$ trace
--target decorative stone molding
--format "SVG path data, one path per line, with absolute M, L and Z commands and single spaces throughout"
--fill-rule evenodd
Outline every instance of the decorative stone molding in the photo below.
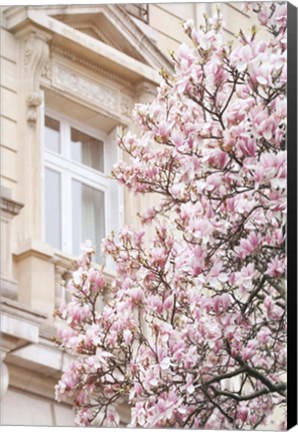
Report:
M 2 212 L 4 212 L 12 217 L 13 217 L 19 214 L 24 205 L 11 199 L 11 198 L 1 196 L 0 201 L 0 207 Z
M 54 252 L 52 247 L 40 241 L 31 238 L 20 244 L 17 250 L 14 250 L 14 258 L 16 262 L 24 259 L 28 257 L 36 257 L 41 259 L 50 261 L 54 257 Z
M 11 220 L 19 214 L 24 205 L 11 199 L 11 192 L 9 189 L 2 186 L 1 191 L 0 205 L 1 213 L 1 293 L 6 297 L 13 299 L 17 299 L 17 283 L 12 274 L 12 262 L 11 239 Z
M 107 5 L 105 6 L 108 11 L 108 15 L 112 25 L 115 25 L 121 34 L 124 34 L 126 39 L 133 45 L 135 50 L 142 56 L 147 64 L 151 66 L 159 69 L 162 67 L 171 72 L 173 66 L 170 60 L 156 47 L 156 43 L 146 34 L 140 26 L 138 26 L 132 16 L 130 16 L 126 10 L 124 5 L 120 4 L 118 5 Z
M 90 70 L 94 71 L 99 75 L 101 75 L 109 79 L 114 82 L 118 83 L 128 88 L 132 85 L 130 81 L 111 71 L 102 67 L 98 66 L 98 64 L 92 62 L 82 57 L 75 54 L 74 52 L 67 50 L 61 46 L 56 44 L 51 44 L 51 51 L 58 54 L 67 59 L 75 63 L 83 66 Z
M 23 94 L 25 95 L 27 111 L 27 120 L 30 125 L 34 125 L 36 123 L 38 116 L 38 108 L 41 104 L 42 100 L 42 95 L 40 89 L 40 80 L 43 72 L 48 61 L 50 51 L 49 48 L 49 42 L 51 39 L 51 35 L 32 26 L 30 26 L 17 33 L 20 40 L 21 62 L 21 85 Z
M 118 91 L 99 82 L 88 78 L 56 63 L 53 68 L 53 85 L 61 90 L 65 91 L 78 97 L 81 99 L 85 99 L 100 108 L 114 114 L 119 112 L 119 93 Z
M 120 49 L 118 45 L 110 38 L 107 35 L 102 29 L 100 29 L 98 25 L 91 21 L 67 21 L 65 23 L 75 29 L 80 31 L 85 30 L 92 30 L 99 40 L 104 42 L 113 47 L 117 49 Z
M 42 101 L 42 96 L 40 92 L 35 92 L 28 96 L 26 100 L 28 109 L 27 114 L 27 121 L 30 123 L 36 123 L 38 117 L 37 110 L 40 105 L 41 105 Z
M 71 295 L 67 292 L 66 287 L 70 279 L 72 274 L 71 272 L 74 268 L 74 259 L 61 252 L 55 254 L 52 260 L 55 264 L 55 307 L 58 308 L 61 306 L 61 301 L 65 301 L 67 304 L 70 300 Z
M 51 81 L 52 77 L 52 62 L 49 60 L 48 60 L 45 65 L 41 73 L 41 78 L 43 78 L 47 80 L 47 81 Z
M 24 47 L 23 46 L 24 66 L 24 73 L 30 78 L 32 87 L 32 91 L 39 91 L 39 82 L 42 71 L 48 59 L 49 55 L 49 48 L 48 43 L 50 38 L 47 34 L 35 30 L 31 30 L 26 36 L 23 41 Z
M 35 326 L 39 327 L 44 321 L 47 317 L 47 315 L 40 312 L 34 309 L 30 308 L 23 304 L 19 302 L 8 299 L 1 297 L 1 313 L 5 314 L 9 316 L 10 315 L 19 320 L 28 322 L 35 328 L 34 333 L 30 332 L 30 341 L 34 342 L 38 342 L 38 333 Z M 25 335 L 23 325 L 19 329 L 20 333 L 13 333 L 20 338 L 24 338 Z M 1 326 L 1 331 L 5 331 L 6 326 Z
M 7 366 L 3 361 L 7 359 L 10 354 L 15 352 L 25 346 L 27 346 L 33 343 L 38 343 L 39 339 L 39 325 L 45 317 L 38 313 L 27 309 L 22 305 L 17 302 L 6 299 L 1 299 L 1 381 L 1 399 L 5 396 L 9 383 L 9 372 Z

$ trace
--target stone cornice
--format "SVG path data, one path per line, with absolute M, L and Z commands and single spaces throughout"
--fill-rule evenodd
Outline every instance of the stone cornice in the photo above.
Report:
M 24 205 L 11 199 L 12 198 L 5 197 L 1 197 L 0 200 L 1 211 L 2 211 L 11 215 L 11 216 L 15 216 L 19 214 Z
M 109 16 L 113 17 L 115 23 L 117 23 L 122 32 L 130 39 L 132 44 L 134 45 L 137 43 L 141 54 L 149 63 L 153 67 L 160 69 L 160 67 L 170 70 L 173 68 L 171 61 L 167 59 L 165 55 L 158 50 L 152 42 L 135 23 L 128 13 L 121 4 L 119 5 L 106 5 L 106 7 L 109 11 Z
M 13 255 L 15 260 L 18 261 L 22 260 L 30 256 L 35 256 L 35 257 L 47 260 L 51 260 L 54 256 L 54 252 L 53 248 L 46 244 L 42 242 L 34 240 L 35 239 L 29 239 L 21 245 L 18 249 L 14 251 Z
M 39 314 L 26 311 L 22 308 L 14 307 L 8 304 L 7 300 L 1 300 L 1 354 L 2 358 L 22 348 L 39 342 L 39 328 L 41 321 L 45 319 L 44 317 Z
M 52 53 L 55 53 L 67 59 L 83 66 L 111 80 L 111 81 L 115 81 L 127 88 L 132 88 L 132 82 L 128 79 L 123 78 L 120 74 L 112 73 L 111 71 L 100 66 L 98 64 L 87 59 L 81 55 L 77 55 L 76 53 L 66 49 L 62 45 L 58 44 L 52 44 L 51 47 Z
M 17 301 L 16 301 L 2 297 L 0 301 L 1 307 L 1 313 L 4 313 L 8 315 L 12 315 L 17 318 L 22 320 L 26 320 L 34 323 L 35 324 L 39 324 L 43 322 L 48 316 L 39 312 Z
M 81 52 L 82 48 L 88 58 L 114 73 L 117 71 L 124 78 L 135 82 L 141 79 L 146 79 L 156 84 L 160 83 L 161 79 L 158 72 L 154 69 L 114 48 L 81 32 L 80 32 L 61 22 L 31 7 L 20 7 L 16 8 L 9 8 L 3 12 L 4 18 L 4 27 L 13 33 L 18 33 L 29 24 L 35 25 L 52 35 L 54 44 L 61 39 L 68 49 Z
M 124 8 L 122 4 L 102 5 L 71 5 L 71 7 L 63 6 L 38 6 L 39 11 L 44 15 L 59 16 L 69 16 L 71 21 L 72 16 L 82 15 L 89 16 L 87 15 L 105 14 L 112 23 L 134 48 L 145 61 L 151 66 L 159 69 L 161 67 L 171 70 L 172 66 L 170 59 L 165 56 L 162 52 L 157 49 L 155 44 L 147 34 L 138 26 L 133 18 Z M 14 7 L 5 11 L 6 20 L 9 26 L 14 26 L 19 25 L 19 21 L 27 15 L 21 7 Z M 36 6 L 26 8 L 30 11 L 36 11 Z M 109 43 L 113 46 L 114 42 L 109 41 L 102 38 L 105 42 Z M 97 28 L 100 32 L 102 35 L 102 29 Z M 122 50 L 115 45 L 115 47 Z
M 54 401 L 54 392 L 55 386 L 58 381 L 58 377 L 52 377 L 47 374 L 39 372 L 38 370 L 31 369 L 25 368 L 21 366 L 12 364 L 7 359 L 7 363 L 9 370 L 10 380 L 10 386 L 19 390 L 20 390 L 44 397 L 46 397 Z

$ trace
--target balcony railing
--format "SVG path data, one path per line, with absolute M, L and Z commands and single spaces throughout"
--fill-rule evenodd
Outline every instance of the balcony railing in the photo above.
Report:
M 145 3 L 146 4 L 125 4 L 123 5 L 126 11 L 130 14 L 148 24 L 149 22 L 149 5 Z

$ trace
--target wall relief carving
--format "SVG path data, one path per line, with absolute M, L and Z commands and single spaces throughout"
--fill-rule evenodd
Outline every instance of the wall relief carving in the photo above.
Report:
M 100 107 L 113 113 L 119 114 L 120 96 L 119 92 L 96 81 L 85 77 L 65 67 L 56 64 L 53 68 L 53 77 L 52 82 L 54 86 L 62 90 L 66 90 L 71 93 L 77 95 L 82 99 L 86 99 L 92 103 Z
M 107 78 L 111 81 L 118 83 L 128 88 L 132 88 L 132 82 L 123 77 L 111 71 L 100 66 L 96 63 L 90 61 L 85 58 L 80 56 L 69 50 L 66 50 L 63 46 L 55 44 L 56 43 L 51 43 L 51 52 L 57 54 L 62 57 L 82 66 L 97 73 L 99 75 L 101 75 Z

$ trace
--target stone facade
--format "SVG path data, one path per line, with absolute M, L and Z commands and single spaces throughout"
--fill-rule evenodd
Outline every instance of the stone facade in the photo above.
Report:
M 47 109 L 105 135 L 107 141 L 108 165 L 122 157 L 113 144 L 118 127 L 133 129 L 131 114 L 134 103 L 150 101 L 160 80 L 159 68 L 171 69 L 168 52 L 186 40 L 180 24 L 181 20 L 192 18 L 198 25 L 204 13 L 211 14 L 216 5 L 205 3 L 168 4 L 149 4 L 145 22 L 130 14 L 124 5 L 8 6 L 1 7 L 1 260 L 1 425 L 33 425 L 62 426 L 73 425 L 73 415 L 70 404 L 57 404 L 54 399 L 54 387 L 69 358 L 55 348 L 52 339 L 56 330 L 52 313 L 65 294 L 63 284 L 67 280 L 74 256 L 67 250 L 55 248 L 45 241 L 44 166 L 44 116 Z M 109 184 L 107 188 L 112 197 L 107 217 L 107 227 L 115 228 L 125 222 L 138 224 L 135 213 L 148 203 L 148 199 L 138 199 Z M 240 10 L 240 4 L 223 4 L 227 38 L 240 28 L 251 27 L 251 19 Z M 113 277 L 111 266 L 107 277 Z M 124 408 L 122 419 L 127 420 Z

